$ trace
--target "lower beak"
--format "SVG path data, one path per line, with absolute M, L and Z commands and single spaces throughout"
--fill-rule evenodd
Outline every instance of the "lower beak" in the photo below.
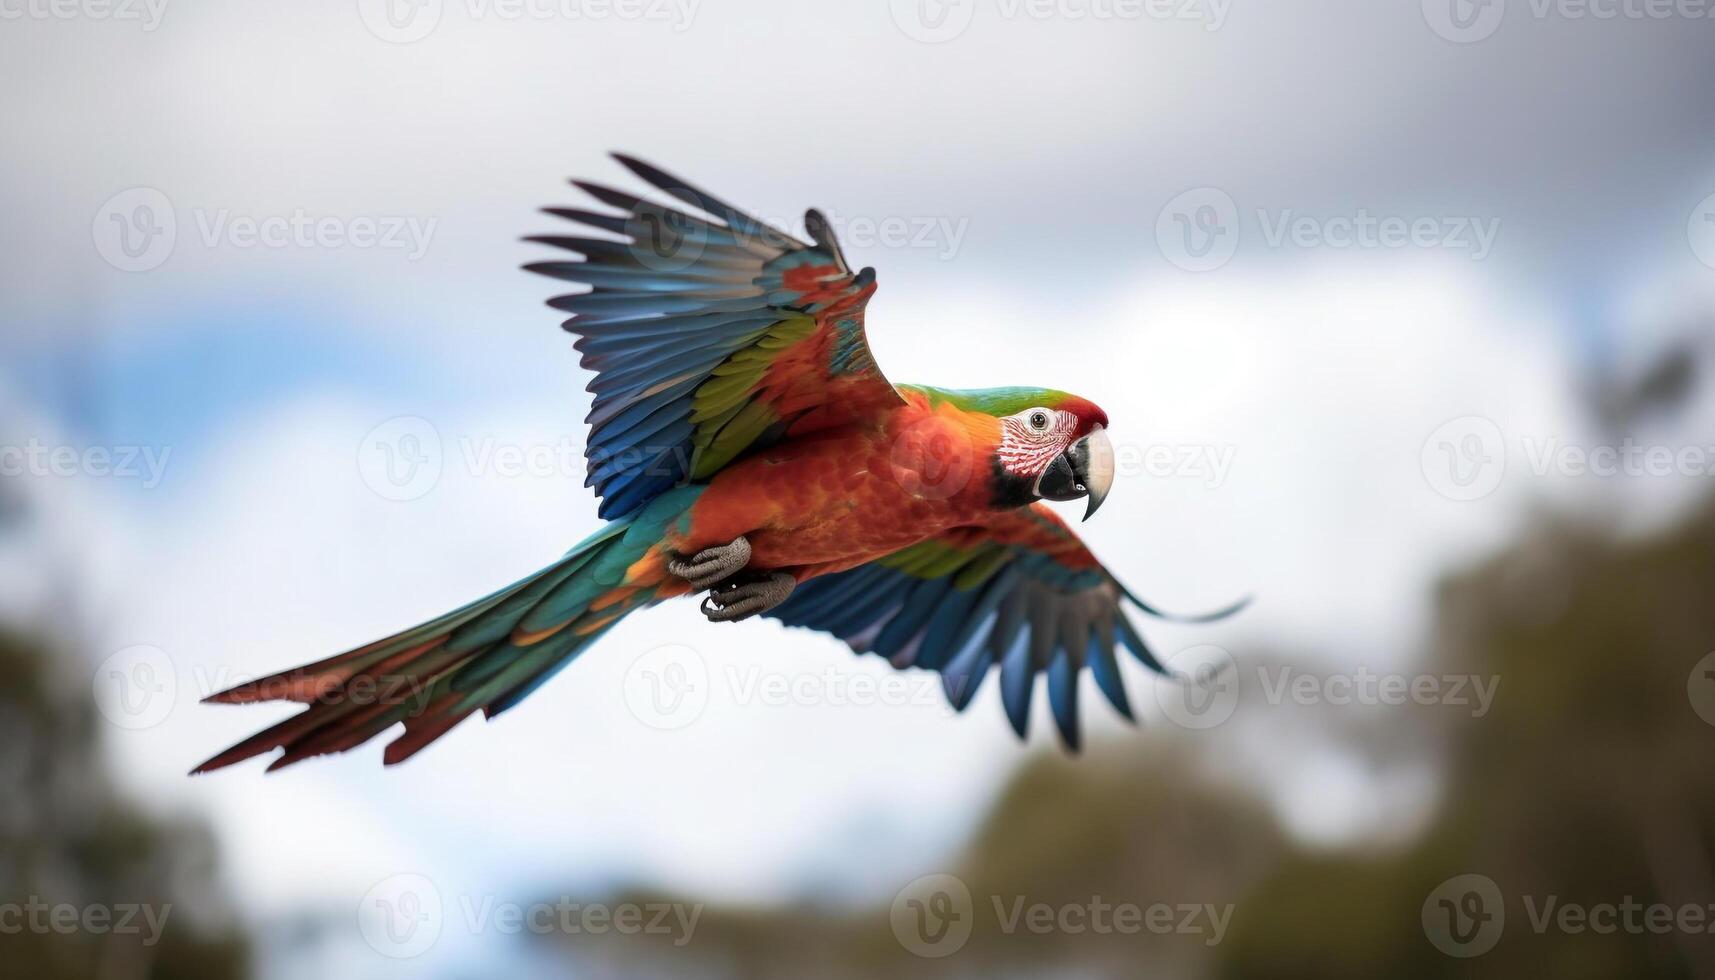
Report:
M 1070 500 L 1082 497 L 1088 500 L 1084 521 L 1088 519 L 1102 504 L 1111 488 L 1115 470 L 1113 447 L 1103 428 L 1098 425 L 1086 436 L 1074 443 L 1051 464 L 1038 480 L 1036 491 L 1039 497 L 1052 500 Z

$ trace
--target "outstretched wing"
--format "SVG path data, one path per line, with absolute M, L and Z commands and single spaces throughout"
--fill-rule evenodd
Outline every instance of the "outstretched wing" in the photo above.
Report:
M 1077 690 L 1080 673 L 1088 666 L 1098 687 L 1122 717 L 1133 717 L 1114 652 L 1121 645 L 1155 673 L 1168 674 L 1124 613 L 1122 600 L 1156 616 L 1163 615 L 1129 593 L 1050 508 L 1040 503 L 1001 515 L 987 525 L 957 528 L 876 561 L 802 583 L 789 599 L 768 614 L 788 625 L 824 630 L 842 639 L 857 652 L 875 652 L 899 668 L 915 667 L 940 671 L 948 700 L 962 712 L 993 665 L 1000 665 L 1003 705 L 1013 729 L 1024 738 L 1036 675 L 1046 671 L 1050 706 L 1064 744 L 1075 752 L 1081 744 Z M 1198 619 L 1216 619 L 1238 610 L 1237 606 Z
M 581 365 L 596 372 L 586 457 L 603 518 L 625 517 L 673 485 L 704 480 L 740 455 L 785 437 L 865 417 L 900 397 L 875 366 L 864 335 L 864 306 L 876 287 L 872 268 L 852 273 L 825 218 L 813 209 L 804 216 L 811 243 L 805 243 L 641 161 L 617 154 L 615 158 L 654 187 L 702 213 L 696 214 L 582 180 L 573 183 L 616 213 L 552 207 L 547 212 L 616 237 L 536 236 L 528 239 L 582 255 L 581 260 L 533 262 L 528 270 L 591 287 L 588 291 L 555 297 L 548 304 L 572 314 L 563 327 L 580 336 Z

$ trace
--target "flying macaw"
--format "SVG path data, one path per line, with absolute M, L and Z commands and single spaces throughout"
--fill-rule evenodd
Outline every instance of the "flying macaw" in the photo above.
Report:
M 194 772 L 208 772 L 280 747 L 269 769 L 357 746 L 401 722 L 404 730 L 383 752 L 388 766 L 410 757 L 480 708 L 489 719 L 515 706 L 627 615 L 668 599 L 706 591 L 700 609 L 713 622 L 761 616 L 834 634 L 857 652 L 879 653 L 895 667 L 938 670 L 950 703 L 961 711 L 997 665 L 1005 714 L 1022 739 L 1037 675 L 1045 672 L 1052 714 L 1067 749 L 1079 747 L 1078 682 L 1085 666 L 1117 713 L 1133 718 L 1115 652 L 1121 645 L 1153 672 L 1166 673 L 1121 607 L 1162 615 L 1122 586 L 1045 502 L 1086 498 L 1086 520 L 1106 499 L 1115 473 L 1106 414 L 1089 400 L 1057 390 L 1018 387 L 960 390 L 890 383 L 876 366 L 865 338 L 865 306 L 877 286 L 872 268 L 852 272 L 825 218 L 813 208 L 803 218 L 810 242 L 799 240 L 644 162 L 615 154 L 638 177 L 702 214 L 694 214 L 589 182 L 573 183 L 613 212 L 551 207 L 546 212 L 616 237 L 532 237 L 582 258 L 532 263 L 525 269 L 590 288 L 552 299 L 594 379 L 586 455 L 604 526 L 540 572 L 436 619 L 337 656 L 233 687 L 206 699 L 220 704 L 291 700 L 309 707 L 204 762 Z

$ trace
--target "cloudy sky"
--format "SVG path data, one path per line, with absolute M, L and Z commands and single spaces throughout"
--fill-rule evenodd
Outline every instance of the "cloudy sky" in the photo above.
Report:
M 1688 324 L 1707 324 L 1715 282 L 1715 76 L 1708 8 L 1562 0 L 1270 3 L 1206 0 L 873 0 L 831 6 L 766 0 L 442 0 L 281 4 L 0 0 L 0 90 L 11 135 L 0 146 L 0 399 L 8 463 L 39 521 L 9 547 L 3 608 L 23 617 L 68 582 L 82 603 L 94 686 L 147 665 L 172 688 L 140 717 L 113 706 L 112 756 L 150 805 L 204 813 L 217 827 L 234 889 L 258 918 L 306 907 L 349 909 L 389 875 L 426 874 L 446 899 L 642 882 L 747 897 L 887 895 L 943 856 L 1012 765 L 1051 742 L 1042 714 L 1030 748 L 1012 742 L 992 688 L 956 720 L 916 681 L 859 705 L 834 693 L 846 677 L 889 674 L 826 638 L 762 623 L 708 627 L 688 605 L 638 615 L 503 722 L 471 722 L 407 767 L 381 773 L 377 746 L 265 778 L 256 766 L 189 781 L 188 767 L 274 715 L 194 704 L 210 689 L 356 645 L 512 581 L 596 526 L 579 462 L 584 376 L 519 236 L 556 230 L 538 206 L 576 202 L 569 175 L 625 183 L 608 149 L 638 153 L 778 223 L 820 206 L 882 286 L 870 309 L 871 343 L 890 377 L 957 387 L 1015 383 L 1070 388 L 1105 406 L 1121 445 L 1122 481 L 1086 536 L 1130 586 L 1163 606 L 1196 611 L 1253 593 L 1252 609 L 1214 628 L 1150 627 L 1158 647 L 1290 652 L 1325 665 L 1407 671 L 1418 655 L 1433 577 L 1501 542 L 1533 510 L 1623 499 L 1667 508 L 1708 484 L 1686 468 L 1638 480 L 1598 479 L 1551 460 L 1605 444 L 1580 406 L 1591 379 L 1635 371 Z M 1377 815 L 1349 773 L 1261 766 L 1302 833 L 1361 834 Z M 706 675 L 707 702 L 665 722 L 640 706 L 639 679 L 665 665 Z M 385 448 L 428 461 L 404 483 L 390 478 Z M 1667 447 L 1711 444 L 1711 432 L 1645 432 Z M 774 704 L 758 685 L 783 676 L 801 693 Z M 1091 725 L 1118 738 L 1126 735 L 1096 706 Z M 483 938 L 436 947 L 450 962 Z

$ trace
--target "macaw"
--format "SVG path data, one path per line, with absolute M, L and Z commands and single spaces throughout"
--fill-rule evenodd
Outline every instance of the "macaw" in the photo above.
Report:
M 270 769 L 356 746 L 403 722 L 403 732 L 384 752 L 385 765 L 406 760 L 478 709 L 490 719 L 514 707 L 634 610 L 702 592 L 701 611 L 713 622 L 762 616 L 833 634 L 857 652 L 879 653 L 894 667 L 938 670 L 950 704 L 962 711 L 992 668 L 998 668 L 1005 715 L 1023 739 L 1037 675 L 1044 673 L 1052 716 L 1068 750 L 1080 747 L 1078 686 L 1084 668 L 1120 716 L 1133 717 L 1115 654 L 1122 646 L 1153 672 L 1167 673 L 1121 607 L 1162 615 L 1125 588 L 1044 501 L 1087 500 L 1085 520 L 1106 500 L 1116 471 L 1107 414 L 1088 399 L 1051 389 L 1019 387 L 964 390 L 892 383 L 877 369 L 865 337 L 865 306 L 877 287 L 873 268 L 852 272 L 825 217 L 813 209 L 805 214 L 806 243 L 644 162 L 616 153 L 625 168 L 698 214 L 584 181 L 572 182 L 610 211 L 549 207 L 546 212 L 613 237 L 536 236 L 528 239 L 581 257 L 528 264 L 530 271 L 590 288 L 552 299 L 594 379 L 586 455 L 604 526 L 550 565 L 484 598 L 412 628 L 342 654 L 233 687 L 205 699 L 217 703 L 300 701 L 308 708 L 208 759 L 195 772 L 213 770 L 279 748 Z M 421 696 L 386 696 L 407 687 Z

